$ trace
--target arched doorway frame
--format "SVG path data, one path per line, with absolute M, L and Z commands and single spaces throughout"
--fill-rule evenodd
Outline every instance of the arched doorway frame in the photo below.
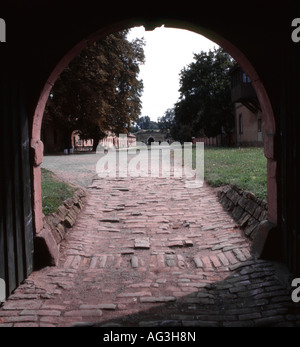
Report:
M 152 144 L 150 142 L 151 139 L 151 142 L 155 142 L 155 140 L 153 136 L 150 136 L 147 140 L 147 145 L 148 145 Z
M 232 56 L 251 79 L 253 87 L 256 93 L 262 109 L 263 118 L 266 137 L 264 141 L 264 153 L 267 160 L 267 183 L 268 205 L 268 219 L 272 224 L 277 225 L 277 160 L 275 156 L 274 146 L 276 131 L 276 127 L 274 114 L 271 103 L 266 90 L 254 67 L 241 50 L 219 34 L 210 30 L 190 24 L 186 22 L 174 21 L 166 19 L 155 25 L 150 24 L 150 30 L 156 26 L 163 25 L 174 28 L 189 30 L 204 36 L 216 43 Z M 31 148 L 34 154 L 31 165 L 33 182 L 32 187 L 34 226 L 36 236 L 43 228 L 42 206 L 41 183 L 41 171 L 40 166 L 43 159 L 43 144 L 40 138 L 42 120 L 45 107 L 51 90 L 56 80 L 64 69 L 72 60 L 76 56 L 91 43 L 104 37 L 114 32 L 119 31 L 133 27 L 144 25 L 147 31 L 147 25 L 142 21 L 135 20 L 116 23 L 110 26 L 93 33 L 73 47 L 58 63 L 45 83 L 34 112 L 31 135 Z

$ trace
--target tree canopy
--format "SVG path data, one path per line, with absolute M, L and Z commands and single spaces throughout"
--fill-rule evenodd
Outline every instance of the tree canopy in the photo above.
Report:
M 175 115 L 174 111 L 175 110 L 170 108 L 166 110 L 164 116 L 158 118 L 158 126 L 161 131 L 171 132 L 170 131 L 173 125 Z
M 157 122 L 151 120 L 149 116 L 142 116 L 144 117 L 140 117 L 137 123 L 138 127 L 141 129 L 147 130 L 151 130 L 158 129 L 158 125 Z
M 141 96 L 144 84 L 138 78 L 140 64 L 144 62 L 144 42 L 139 39 L 129 42 L 126 38 L 128 30 L 109 35 L 101 41 L 95 42 L 82 51 L 64 70 L 53 87 L 45 111 L 46 118 L 53 120 L 56 125 L 64 130 L 67 142 L 74 130 L 79 130 L 82 139 L 93 139 L 96 146 L 100 139 L 105 137 L 108 131 L 118 134 L 127 133 L 132 122 L 137 122 L 141 109 Z
M 182 70 L 180 74 L 180 97 L 174 108 L 175 114 L 174 122 L 172 130 L 172 136 L 177 139 L 184 141 L 190 141 L 193 136 L 206 136 L 211 137 L 216 136 L 222 133 L 230 133 L 234 127 L 234 119 L 233 106 L 231 102 L 231 89 L 229 72 L 234 63 L 233 59 L 221 48 L 206 52 L 202 52 L 199 54 L 194 54 L 194 61 Z

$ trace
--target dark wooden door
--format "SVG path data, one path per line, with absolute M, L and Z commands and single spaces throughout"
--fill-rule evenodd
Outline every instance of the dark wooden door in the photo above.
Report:
M 31 189 L 28 121 L 25 94 L 26 89 L 19 81 L 18 76 L 13 74 L 9 71 L 2 69 L 0 79 L 0 162 L 0 277 L 5 283 L 7 296 L 31 273 L 33 266 L 33 234 Z

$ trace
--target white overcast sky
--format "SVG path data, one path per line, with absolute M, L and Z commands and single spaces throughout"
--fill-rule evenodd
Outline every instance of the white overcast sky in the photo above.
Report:
M 129 42 L 135 38 L 144 38 L 146 45 L 144 49 L 146 59 L 145 64 L 140 66 L 140 73 L 139 78 L 143 80 L 144 85 L 144 89 L 142 97 L 142 112 L 141 116 L 149 116 L 153 121 L 157 121 L 157 117 L 162 117 L 168 108 L 173 108 L 179 97 L 179 72 L 186 66 L 193 61 L 193 53 L 197 53 L 218 47 L 218 45 L 202 36 L 193 32 L 185 30 L 161 27 L 157 28 L 153 31 L 145 31 L 144 27 L 132 28 L 128 36 Z

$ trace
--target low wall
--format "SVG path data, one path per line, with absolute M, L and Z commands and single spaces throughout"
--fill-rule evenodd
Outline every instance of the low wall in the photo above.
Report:
M 68 199 L 58 208 L 58 212 L 50 214 L 44 217 L 43 221 L 44 225 L 43 230 L 34 238 L 35 257 L 34 255 L 35 268 L 38 269 L 47 266 L 54 266 L 58 264 L 60 243 L 64 238 L 69 229 L 75 224 L 77 216 L 84 206 L 86 197 L 87 195 L 85 189 L 77 189 L 73 197 Z
M 50 214 L 44 217 L 44 228 L 49 228 L 58 245 L 65 237 L 67 230 L 73 226 L 76 220 L 78 214 L 84 206 L 84 200 L 86 196 L 86 192 L 82 189 L 78 189 L 75 193 L 73 197 L 68 199 L 58 208 L 58 212 Z
M 253 240 L 255 236 L 259 229 L 258 227 L 262 222 L 267 220 L 267 215 L 268 211 L 267 204 L 264 200 L 256 198 L 254 194 L 250 192 L 240 189 L 234 185 L 229 185 L 221 188 L 218 192 L 218 196 L 219 200 L 226 210 L 230 212 L 232 216 L 239 226 L 244 232 L 245 236 Z

